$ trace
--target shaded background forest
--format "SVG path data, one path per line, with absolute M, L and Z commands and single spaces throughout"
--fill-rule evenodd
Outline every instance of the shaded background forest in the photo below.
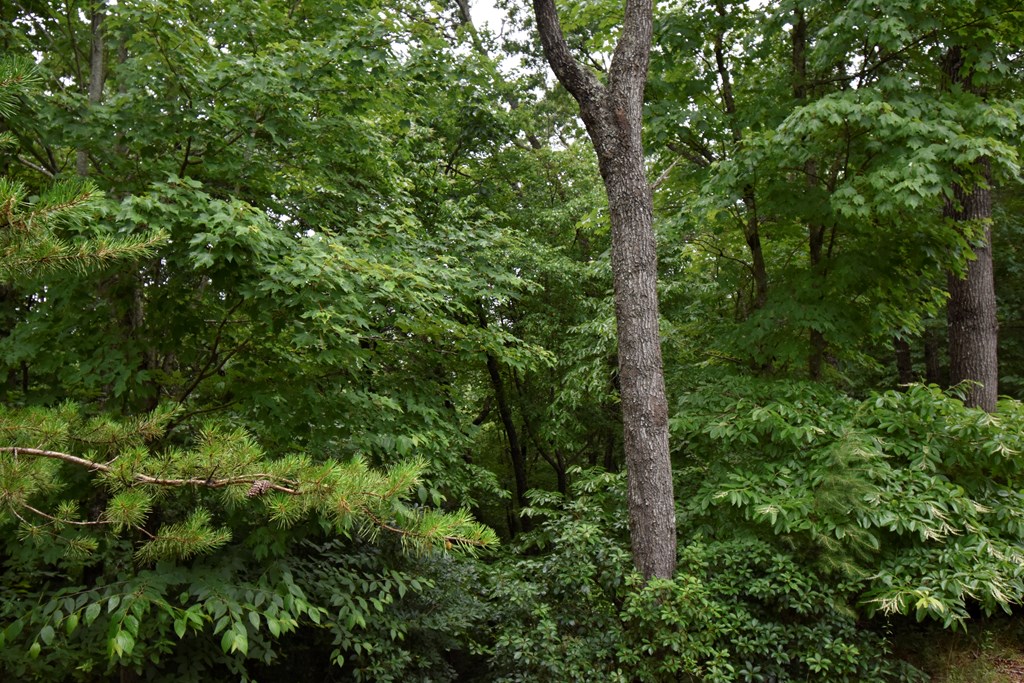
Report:
M 642 584 L 631 569 L 626 521 L 607 208 L 593 152 L 569 98 L 549 77 L 526 7 L 511 3 L 504 37 L 474 27 L 468 6 L 384 1 L 1 2 L 2 75 L 0 362 L 1 673 L 16 680 L 926 681 L 892 651 L 900 639 L 1018 608 L 1024 591 L 1024 499 L 1020 453 L 1024 431 L 1024 231 L 1020 177 L 1022 12 L 1015 2 L 677 2 L 657 5 L 645 133 L 658 236 L 662 325 L 680 544 L 677 578 Z M 993 413 L 963 406 L 972 386 L 950 387 L 947 292 L 982 251 L 990 227 L 999 331 L 999 406 Z M 623 11 L 617 2 L 566 2 L 559 7 L 570 46 L 601 76 Z M 949 208 L 967 182 L 992 193 L 991 221 L 958 221 Z M 66 460 L 25 458 L 14 447 L 65 453 L 110 467 L 92 476 Z M 298 481 L 298 495 L 259 489 L 256 483 Z M 143 487 L 139 473 L 194 483 Z M 947 57 L 955 47 L 965 67 L 951 72 Z

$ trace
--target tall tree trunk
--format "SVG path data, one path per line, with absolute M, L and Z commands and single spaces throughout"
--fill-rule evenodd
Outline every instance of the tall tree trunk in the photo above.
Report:
M 824 279 L 823 252 L 825 227 L 816 221 L 811 221 L 808 226 L 808 248 L 809 260 L 812 277 Z M 809 333 L 808 375 L 811 380 L 816 381 L 821 379 L 827 341 L 822 331 L 811 326 Z M 808 184 L 814 184 L 816 176 L 813 162 L 808 162 Z
M 102 2 L 97 2 L 92 9 L 90 19 L 91 30 L 90 73 L 88 92 L 89 109 L 91 109 L 102 102 L 105 76 L 105 62 L 103 30 L 104 13 Z M 76 171 L 78 175 L 83 177 L 89 175 L 89 157 L 86 149 L 81 148 L 77 150 L 76 161 Z
M 968 189 L 958 185 L 954 188 L 954 200 L 947 202 L 944 215 L 958 222 L 983 221 L 982 232 L 974 246 L 974 260 L 969 263 L 964 277 L 951 272 L 948 276 L 949 298 L 947 308 L 950 372 L 950 383 L 970 382 L 966 394 L 965 404 L 991 412 L 995 411 L 998 392 L 998 366 L 997 349 L 998 333 L 991 239 L 992 208 L 990 191 L 987 186 L 977 184 Z M 988 174 L 988 163 L 983 161 L 984 173 Z
M 794 22 L 791 37 L 791 61 L 794 99 L 801 104 L 808 99 L 809 93 L 807 82 L 807 46 L 808 24 L 804 9 L 798 6 L 795 11 Z M 814 277 L 824 278 L 824 271 L 822 265 L 825 231 L 825 226 L 818 220 L 808 222 L 808 252 L 810 268 Z M 819 329 L 812 327 L 808 330 L 809 349 L 808 354 L 808 375 L 811 380 L 817 380 L 821 378 L 827 343 L 825 336 Z M 805 162 L 804 169 L 807 187 L 812 189 L 818 184 L 818 165 L 814 159 L 809 159 Z
M 991 181 L 991 167 L 988 159 L 982 157 L 964 172 L 964 180 L 954 184 L 952 198 L 948 199 L 944 208 L 944 216 L 956 223 L 961 231 L 974 237 L 974 259 L 969 263 L 963 276 L 950 272 L 947 279 L 949 292 L 947 315 L 951 385 L 968 381 L 965 404 L 991 412 L 995 412 L 998 392 L 998 363 L 997 352 L 998 328 L 994 282 L 991 225 L 992 214 Z M 966 63 L 960 46 L 953 46 L 946 53 L 943 66 L 948 85 L 959 85 L 964 91 L 982 94 L 973 84 L 973 72 Z
M 565 40 L 553 0 L 534 0 L 534 9 L 545 54 L 557 78 L 579 103 L 580 113 L 596 151 L 609 203 L 612 232 L 612 258 L 624 440 L 627 469 L 631 543 L 634 563 L 644 577 L 671 578 L 676 562 L 675 511 L 668 441 L 668 422 L 659 331 L 656 256 L 651 189 L 645 174 L 642 140 L 642 108 L 652 32 L 652 0 L 627 0 L 623 27 L 608 73 L 607 87 L 573 58 Z

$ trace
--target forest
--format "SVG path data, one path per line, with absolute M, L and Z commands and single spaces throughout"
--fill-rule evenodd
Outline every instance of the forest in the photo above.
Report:
M 0 681 L 702 682 L 1008 683 L 1024 672 L 1024 261 L 1024 7 L 1012 0 L 498 0 L 496 5 L 445 0 L 0 0 Z

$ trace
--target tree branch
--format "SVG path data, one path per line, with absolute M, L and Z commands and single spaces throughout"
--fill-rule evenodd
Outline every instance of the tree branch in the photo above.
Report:
M 606 91 L 594 74 L 583 67 L 573 56 L 564 36 L 556 8 L 553 0 L 534 0 L 534 8 L 539 32 L 544 49 L 552 69 L 559 81 L 581 105 L 588 104 L 600 97 Z
M 649 64 L 649 55 L 653 29 L 651 0 L 627 0 L 622 32 L 613 54 L 612 62 L 609 72 L 609 89 L 618 96 L 624 97 L 627 102 L 636 103 L 642 102 Z
M 16 157 L 18 162 L 26 167 L 42 174 L 51 179 L 55 179 L 55 173 L 40 165 L 34 163 L 20 155 Z
M 188 478 L 165 478 L 138 473 L 133 475 L 133 482 L 139 484 L 166 486 L 199 486 L 214 489 L 238 485 L 251 485 L 258 481 L 264 480 L 269 482 L 266 488 L 292 495 L 300 494 L 297 482 L 284 480 L 289 486 L 273 483 L 273 475 L 262 473 L 229 477 L 220 479 L 192 477 Z M 17 447 L 0 447 L 0 452 L 12 453 L 15 457 L 22 454 L 55 459 L 74 464 L 95 472 L 111 473 L 115 470 L 110 465 L 93 461 L 66 453 L 41 449 Z

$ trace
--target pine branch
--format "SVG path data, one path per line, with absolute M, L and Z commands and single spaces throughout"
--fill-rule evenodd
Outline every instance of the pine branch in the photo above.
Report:
M 305 482 L 265 472 L 220 477 L 210 476 L 171 477 L 135 472 L 128 475 L 127 486 L 198 487 L 212 490 L 248 486 L 247 498 L 258 498 L 274 492 L 299 501 L 298 507 L 284 504 L 283 499 L 268 501 L 272 521 L 291 524 L 303 513 L 314 509 L 331 514 L 343 528 L 353 517 L 371 525 L 370 536 L 381 530 L 399 535 L 405 545 L 421 552 L 440 545 L 447 550 L 455 548 L 468 551 L 493 545 L 498 541 L 493 531 L 477 523 L 464 511 L 449 513 L 427 510 L 410 510 L 394 502 L 419 480 L 422 464 L 406 463 L 385 474 L 372 471 L 358 459 L 344 466 L 332 462 L 309 473 Z M 87 522 L 68 520 L 48 514 L 13 496 L 7 496 L 7 505 L 19 520 L 34 528 L 13 506 L 19 506 L 58 525 L 66 523 L 81 526 L 113 526 L 115 530 L 129 528 L 143 532 L 152 539 L 136 554 L 141 560 L 171 554 L 183 557 L 213 549 L 227 540 L 223 530 L 212 529 L 197 520 L 170 526 L 154 535 L 144 531 L 142 524 L 150 508 L 150 499 L 144 494 L 127 493 L 137 489 L 127 488 L 113 500 L 101 519 Z M 118 462 L 120 456 L 108 462 L 99 462 L 61 451 L 37 448 L 0 446 L 0 453 L 10 453 L 15 459 L 25 456 L 61 461 L 118 479 L 129 462 Z M 285 464 L 286 471 L 309 464 L 307 459 Z
M 217 479 L 197 477 L 181 478 L 171 478 L 157 477 L 136 472 L 131 483 L 161 486 L 198 486 L 214 489 L 243 485 L 251 486 L 258 481 L 271 481 L 266 488 L 291 495 L 297 495 L 301 492 L 295 488 L 297 483 L 285 480 L 290 486 L 271 482 L 273 475 L 262 473 Z M 0 447 L 0 452 L 10 452 L 16 457 L 21 454 L 31 455 L 60 460 L 86 468 L 90 471 L 106 473 L 114 473 L 115 469 L 107 464 L 93 461 L 66 453 L 41 449 L 16 447 Z

